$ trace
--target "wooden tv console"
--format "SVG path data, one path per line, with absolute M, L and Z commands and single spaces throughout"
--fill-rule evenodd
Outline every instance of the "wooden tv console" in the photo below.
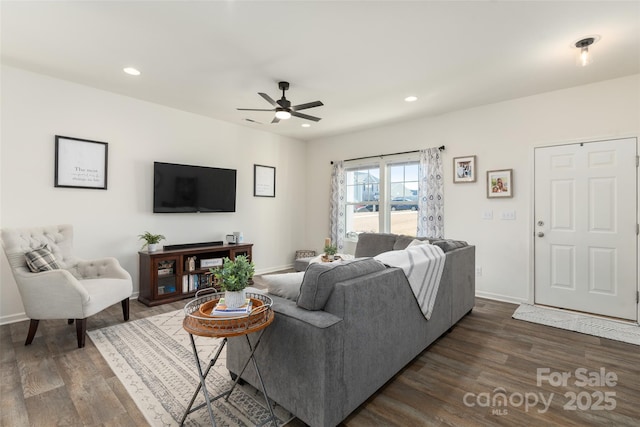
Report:
M 183 249 L 172 249 L 153 252 L 139 251 L 139 293 L 138 300 L 150 307 L 180 300 L 194 296 L 198 289 L 212 286 L 212 276 L 209 272 L 209 267 L 202 265 L 202 261 L 217 264 L 221 264 L 223 258 L 227 257 L 233 260 L 237 255 L 245 255 L 252 261 L 252 244 L 247 243 L 197 247 L 190 247 Z M 194 270 L 189 270 L 189 260 L 194 257 Z

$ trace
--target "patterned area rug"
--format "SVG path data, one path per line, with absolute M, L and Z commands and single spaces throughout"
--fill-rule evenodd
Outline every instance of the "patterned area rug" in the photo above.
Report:
M 183 310 L 177 311 L 88 332 L 88 334 L 148 421 L 153 426 L 174 426 L 178 425 L 199 382 L 197 371 L 188 333 L 182 328 Z M 220 399 L 212 403 L 217 426 L 251 426 L 260 424 L 270 417 L 262 393 L 247 384 L 235 388 L 228 401 Z M 226 365 L 225 349 L 206 379 L 209 395 L 214 396 L 228 389 L 232 384 Z M 222 341 L 221 339 L 194 336 L 200 359 L 204 370 Z M 184 426 L 212 425 L 205 407 L 188 416 Z M 294 417 L 281 406 L 275 406 L 274 411 L 280 425 Z M 205 401 L 201 391 L 194 407 Z
M 633 344 L 640 345 L 640 326 L 633 324 L 612 320 L 584 315 L 572 312 L 526 304 L 521 304 L 516 310 L 512 317 L 516 319 L 586 334 Z

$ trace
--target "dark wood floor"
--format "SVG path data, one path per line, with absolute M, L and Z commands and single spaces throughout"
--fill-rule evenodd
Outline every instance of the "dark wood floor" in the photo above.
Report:
M 435 425 L 468 426 L 504 425 L 509 426 L 588 425 L 637 426 L 640 422 L 640 347 L 510 319 L 516 305 L 482 299 L 478 299 L 473 312 L 424 352 L 344 421 L 344 426 L 424 426 Z M 76 349 L 75 326 L 63 321 L 42 321 L 32 346 L 23 346 L 29 322 L 0 326 L 1 363 L 1 426 L 144 426 L 148 425 L 130 397 L 88 338 L 84 349 Z M 88 329 L 96 329 L 122 322 L 120 304 L 88 319 Z M 183 308 L 184 301 L 151 308 L 132 300 L 131 320 Z M 603 371 L 617 377 L 616 385 L 581 385 L 575 371 L 582 368 L 591 381 Z M 571 374 L 566 386 L 555 386 L 547 381 L 537 384 L 537 371 L 546 368 L 552 377 L 566 372 Z M 500 406 L 500 395 L 506 396 L 506 405 Z M 552 402 L 547 411 L 541 399 Z M 304 425 L 298 421 L 292 421 L 291 426 Z M 530 401 L 528 408 L 521 400 Z

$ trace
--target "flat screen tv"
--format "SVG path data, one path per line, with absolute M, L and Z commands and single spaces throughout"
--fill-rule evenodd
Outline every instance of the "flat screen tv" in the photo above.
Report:
M 154 186 L 153 213 L 218 212 L 235 212 L 236 198 L 236 170 L 210 167 L 154 162 Z

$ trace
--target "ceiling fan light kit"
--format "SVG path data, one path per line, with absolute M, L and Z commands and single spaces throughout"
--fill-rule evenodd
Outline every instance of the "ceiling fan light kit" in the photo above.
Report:
M 283 109 L 277 109 L 275 115 L 278 119 L 285 120 L 291 118 L 291 114 L 290 112 Z
M 320 101 L 316 101 L 292 106 L 290 101 L 286 99 L 285 91 L 289 89 L 289 82 L 282 81 L 277 84 L 282 93 L 282 97 L 277 101 L 273 100 L 270 96 L 265 93 L 258 93 L 261 97 L 271 104 L 274 108 L 270 109 L 253 109 L 239 108 L 236 110 L 245 111 L 268 111 L 275 112 L 275 116 L 271 122 L 272 123 L 279 123 L 280 120 L 287 120 L 293 116 L 296 117 L 317 122 L 321 120 L 321 118 L 301 113 L 297 111 L 321 106 L 325 105 Z

